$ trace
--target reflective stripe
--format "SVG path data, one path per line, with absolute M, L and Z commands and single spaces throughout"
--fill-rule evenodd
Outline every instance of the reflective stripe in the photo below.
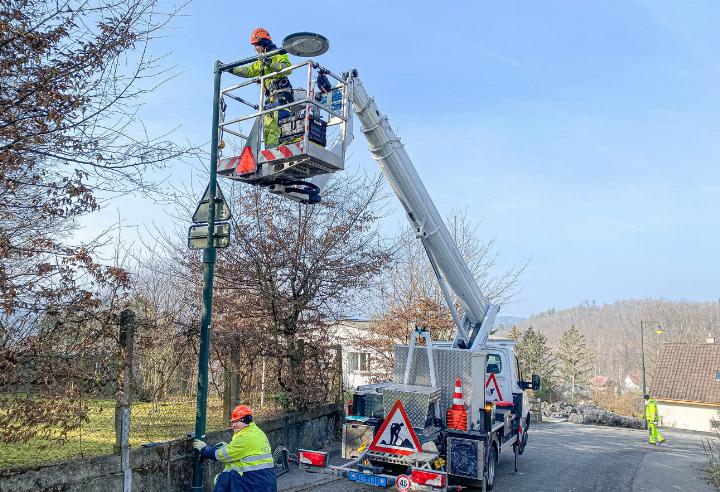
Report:
M 260 455 L 248 456 L 241 458 L 237 461 L 246 462 L 257 461 L 266 459 L 270 459 L 272 458 L 272 454 L 268 453 L 266 454 Z
M 274 463 L 270 462 L 272 463 L 266 463 L 254 465 L 246 465 L 242 467 L 243 471 L 247 472 L 257 470 L 269 468 L 274 468 Z
M 227 445 L 225 445 L 215 451 L 215 456 L 216 460 L 224 462 L 230 462 L 232 461 L 227 450 Z
M 230 464 L 226 465 L 224 471 L 235 471 L 241 475 L 245 472 L 255 471 L 258 470 L 270 468 L 274 468 L 275 464 L 271 462 L 269 463 L 265 463 L 254 465 L 242 465 Z

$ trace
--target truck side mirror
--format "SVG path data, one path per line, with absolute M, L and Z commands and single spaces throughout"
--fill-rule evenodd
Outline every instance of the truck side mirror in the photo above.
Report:
M 533 373 L 532 378 L 532 386 L 531 386 L 533 391 L 539 391 L 541 388 L 541 380 L 539 375 Z

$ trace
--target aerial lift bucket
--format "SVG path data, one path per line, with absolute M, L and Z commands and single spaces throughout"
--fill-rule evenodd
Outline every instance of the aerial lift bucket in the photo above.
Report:
M 277 73 L 256 77 L 222 90 L 221 95 L 252 109 L 252 113 L 229 119 L 222 118 L 219 130 L 232 145 L 235 155 L 219 159 L 217 172 L 220 176 L 254 185 L 268 187 L 270 192 L 304 203 L 319 203 L 322 189 L 333 173 L 343 170 L 346 149 L 352 139 L 351 85 L 345 80 L 310 59 Z M 294 100 L 286 104 L 265 108 L 264 79 L 271 76 L 304 72 L 306 68 L 307 77 L 303 77 L 305 86 L 293 89 Z M 268 146 L 262 140 L 263 126 L 271 120 L 276 121 L 279 129 L 279 144 Z M 241 89 L 256 90 L 260 88 L 260 104 L 251 104 L 252 96 L 237 94 Z M 252 128 L 246 136 L 232 125 L 253 120 Z

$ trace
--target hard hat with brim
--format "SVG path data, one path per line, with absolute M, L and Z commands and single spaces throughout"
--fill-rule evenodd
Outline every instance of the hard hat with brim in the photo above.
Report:
M 239 405 L 232 411 L 231 418 L 231 422 L 237 421 L 241 419 L 246 416 L 254 414 L 251 408 L 245 405 Z
M 259 27 L 254 30 L 251 34 L 250 43 L 256 45 L 260 43 L 263 39 L 270 41 L 273 41 L 269 33 L 265 28 Z

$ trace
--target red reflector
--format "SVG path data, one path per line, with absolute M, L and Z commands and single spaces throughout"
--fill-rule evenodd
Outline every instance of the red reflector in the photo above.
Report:
M 411 478 L 412 482 L 416 484 L 438 487 L 446 487 L 446 474 L 426 470 L 412 469 Z
M 304 450 L 298 450 L 299 458 L 299 463 L 313 466 L 322 467 L 326 467 L 327 457 L 327 453 L 325 452 L 308 451 Z
M 240 162 L 237 168 L 236 173 L 241 175 L 250 173 L 255 172 L 256 168 L 256 161 L 254 156 L 250 147 L 246 146 L 243 150 L 240 158 Z

